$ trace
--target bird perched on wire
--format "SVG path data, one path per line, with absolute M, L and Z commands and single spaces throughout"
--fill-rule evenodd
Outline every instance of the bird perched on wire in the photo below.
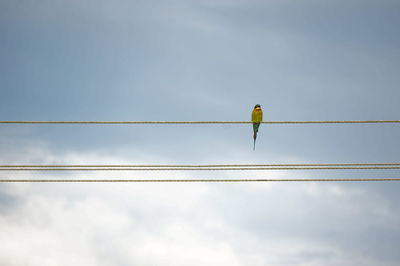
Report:
M 263 113 L 261 107 L 259 104 L 256 104 L 252 113 L 252 117 L 253 127 L 254 137 L 253 135 L 254 141 L 254 145 L 253 150 L 255 150 L 255 145 L 258 131 L 261 121 L 262 123 Z

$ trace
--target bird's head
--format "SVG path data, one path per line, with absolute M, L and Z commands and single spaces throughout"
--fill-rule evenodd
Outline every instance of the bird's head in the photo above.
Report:
M 261 110 L 261 106 L 258 104 L 256 104 L 254 108 L 255 109 L 260 108 Z

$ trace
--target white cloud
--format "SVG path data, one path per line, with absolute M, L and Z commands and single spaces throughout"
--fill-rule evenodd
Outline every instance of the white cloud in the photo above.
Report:
M 141 219 L 135 215 L 135 211 L 140 213 L 140 208 L 133 210 L 133 214 L 100 198 L 89 198 L 72 203 L 60 197 L 55 198 L 46 196 L 32 195 L 27 198 L 25 203 L 17 209 L 5 216 L 0 216 L 0 226 L 2 233 L 0 237 L 0 261 L 4 266 L 4 262 L 12 261 L 17 265 L 114 265 L 120 263 L 146 265 L 238 265 L 236 257 L 228 243 L 209 238 L 188 221 L 178 219 L 167 222 L 154 228 L 154 222 Z M 156 214 L 146 219 L 163 219 Z M 172 206 L 168 211 L 175 211 Z M 149 209 L 154 205 L 148 204 Z
M 19 184 L 5 186 L 0 193 L 11 197 L 13 204 L 9 204 L 10 200 L 0 202 L 2 206 L 0 214 L 0 264 L 5 265 L 72 265 L 218 265 L 352 265 L 356 264 L 371 265 L 391 265 L 392 258 L 382 261 L 373 253 L 366 255 L 365 251 L 383 243 L 363 243 L 360 237 L 371 229 L 398 234 L 399 215 L 392 208 L 385 196 L 359 186 L 307 183 L 252 184 L 243 183 L 239 184 L 27 184 L 22 190 Z M 27 154 L 27 161 L 37 161 L 32 154 L 40 155 L 41 160 L 51 162 L 51 158 L 58 158 L 59 162 L 126 163 L 126 159 L 87 153 L 78 154 L 70 153 L 56 155 L 43 148 L 36 152 Z M 110 173 L 95 173 L 96 178 L 109 177 Z M 191 173 L 173 175 L 186 178 L 194 177 Z M 22 178 L 35 176 L 29 173 L 22 173 Z M 141 177 L 154 176 L 154 172 Z M 58 178 L 54 173 L 49 177 Z M 165 177 L 171 175 L 158 173 Z M 262 174 L 254 173 L 255 177 Z
M 391 33 L 396 30 L 397 16 L 389 4 L 399 1 L 362 1 L 326 3 L 312 0 L 307 2 L 223 0 L 213 1 L 79 1 L 45 0 L 39 5 L 34 1 L 2 1 L 0 16 L 5 25 L 4 70 L 2 114 L 16 118 L 73 119 L 186 119 L 240 120 L 249 118 L 252 105 L 256 102 L 262 103 L 267 120 L 337 119 L 350 114 L 354 117 L 396 115 L 398 111 L 397 38 Z M 189 265 L 394 265 L 399 263 L 400 223 L 397 191 L 377 186 L 349 183 L 335 183 L 135 184 L 0 184 L 0 265 L 7 265 Z M 361 128 L 344 132 L 330 127 L 317 128 L 289 127 L 281 131 L 269 126 L 263 126 L 256 152 L 252 152 L 251 127 L 231 130 L 229 125 L 211 130 L 197 127 L 155 130 L 104 130 L 25 127 L 0 128 L 0 164 L 25 163 L 33 164 L 178 163 L 194 160 L 201 163 L 298 162 L 332 159 L 347 161 L 355 158 L 388 160 L 397 157 L 395 125 L 384 131 Z M 1 172 L 0 178 L 181 178 L 244 177 L 244 172 L 114 172 L 13 173 Z M 310 177 L 310 172 L 253 172 L 246 172 L 246 177 Z M 34 142 L 33 138 L 48 139 L 50 144 Z M 104 150 L 83 150 L 101 144 Z M 67 147 L 81 152 L 62 152 Z M 298 157 L 287 158 L 288 153 Z

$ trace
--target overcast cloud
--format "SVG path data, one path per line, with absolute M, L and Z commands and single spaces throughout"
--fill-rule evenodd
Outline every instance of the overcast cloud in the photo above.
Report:
M 253 106 L 258 103 L 263 107 L 265 120 L 342 120 L 399 119 L 400 3 L 394 0 L 306 1 L 275 0 L 161 1 L 24 0 L 12 1 L 0 0 L 0 120 L 234 120 L 249 120 Z M 0 184 L 0 265 L 334 265 L 398 265 L 400 261 L 400 186 L 396 183 L 349 183 L 126 184 Z M 122 126 L 24 125 L 0 125 L 0 164 L 142 164 L 298 163 L 397 162 L 400 157 L 400 127 L 396 125 L 261 125 L 256 151 L 252 150 L 252 130 L 250 125 Z M 399 170 L 382 171 L 222 172 L 162 172 L 140 173 L 123 172 L 91 173 L 0 173 L 0 178 L 230 178 L 399 177 Z

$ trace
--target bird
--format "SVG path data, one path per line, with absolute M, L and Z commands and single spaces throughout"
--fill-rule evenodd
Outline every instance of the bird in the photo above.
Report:
M 252 112 L 251 120 L 253 123 L 253 130 L 254 134 L 253 137 L 254 141 L 254 145 L 253 150 L 255 150 L 255 145 L 258 131 L 261 121 L 262 123 L 263 113 L 261 107 L 259 104 L 256 104 L 253 111 Z

